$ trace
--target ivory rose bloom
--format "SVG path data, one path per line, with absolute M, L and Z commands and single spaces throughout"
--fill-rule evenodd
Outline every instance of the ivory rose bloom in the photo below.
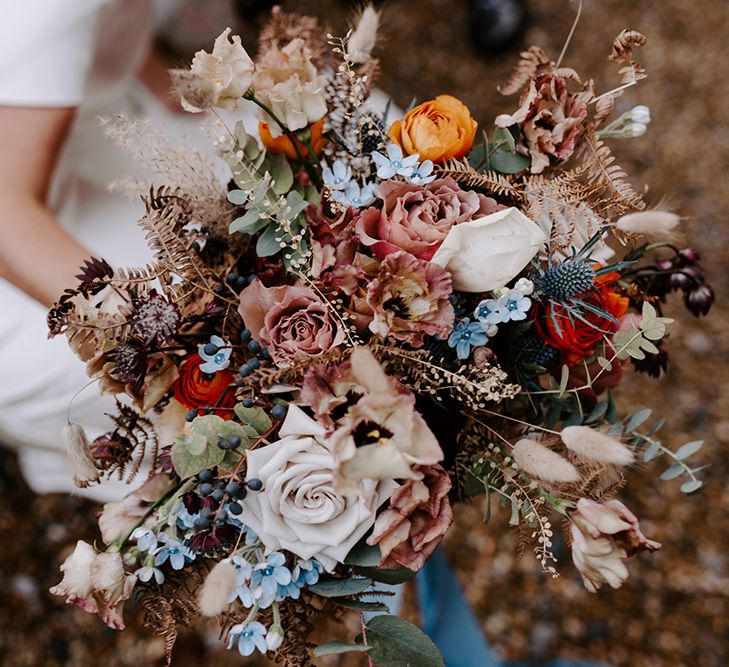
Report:
M 311 60 L 312 55 L 310 50 L 303 39 L 296 38 L 280 49 L 272 48 L 265 52 L 258 62 L 254 79 L 256 94 L 260 99 L 288 129 L 294 132 L 300 130 L 321 119 L 327 112 L 323 82 Z M 282 135 L 282 130 L 275 121 L 264 114 L 264 119 L 273 138 Z
M 371 545 L 379 545 L 383 557 L 379 567 L 406 567 L 414 571 L 421 569 L 443 539 L 453 519 L 453 514 L 448 495 L 452 485 L 447 472 L 439 465 L 422 467 L 423 480 L 409 480 L 398 489 L 391 497 L 389 507 L 378 516 L 372 534 L 366 542 Z
M 224 32 L 216 38 L 211 55 L 202 49 L 195 54 L 191 67 L 191 73 L 201 81 L 208 84 L 208 101 L 210 106 L 216 106 L 230 110 L 237 109 L 237 102 L 251 86 L 253 80 L 254 64 L 241 43 L 241 38 L 235 34 L 229 42 L 230 28 L 226 28 Z M 181 102 L 186 111 L 199 112 L 203 110 L 195 105 L 183 95 Z
M 572 555 L 574 563 L 582 576 L 586 588 L 591 592 L 595 592 L 606 582 L 613 588 L 619 588 L 628 577 L 628 571 L 623 560 L 643 550 L 654 551 L 661 547 L 660 543 L 646 538 L 640 530 L 638 519 L 620 502 L 615 500 L 599 503 L 583 498 L 578 501 L 576 510 L 571 516 Z
M 84 541 L 78 541 L 73 552 L 62 565 L 63 578 L 61 582 L 49 590 L 52 594 L 67 597 L 66 604 L 76 604 L 89 613 L 98 613 L 105 624 L 114 629 L 124 629 L 122 609 L 124 603 L 130 596 L 136 583 L 136 576 L 125 573 L 121 555 L 117 552 L 107 552 L 97 553 L 93 547 Z
M 418 154 L 421 160 L 430 160 L 437 163 L 454 158 L 460 158 L 467 154 L 474 142 L 478 125 L 472 117 L 468 108 L 458 99 L 449 95 L 439 95 L 435 99 L 420 104 L 407 113 L 401 121 L 395 121 L 390 128 L 388 133 L 393 142 L 401 146 L 405 154 Z
M 398 181 L 386 181 L 380 184 L 380 196 L 384 203 L 382 210 L 373 207 L 363 212 L 356 222 L 356 230 L 363 244 L 369 246 L 378 257 L 383 258 L 390 253 L 404 250 L 420 259 L 431 259 L 451 229 L 456 225 L 485 216 L 503 208 L 493 199 L 472 191 L 463 191 L 451 177 L 436 180 L 424 186 L 415 185 Z
M 504 286 L 524 269 L 547 241 L 546 235 L 542 228 L 514 207 L 504 209 L 478 219 L 462 223 L 453 227 L 431 260 L 448 270 L 451 275 L 454 289 L 472 293 L 494 291 Z
M 247 453 L 248 477 L 261 479 L 264 485 L 261 493 L 249 493 L 245 500 L 245 522 L 262 540 L 268 553 L 282 549 L 290 551 L 303 559 L 316 558 L 329 572 L 344 559 L 351 549 L 374 524 L 378 507 L 390 497 L 398 486 L 393 480 L 362 479 L 346 494 L 337 490 L 334 483 L 337 472 L 337 465 L 323 427 L 296 406 L 291 406 L 280 430 L 280 441 Z
M 251 331 L 255 339 L 268 346 L 273 360 L 280 365 L 286 363 L 290 356 L 318 356 L 343 342 L 344 333 L 331 315 L 329 308 L 311 288 L 297 285 L 267 288 L 259 280 L 255 280 L 241 292 L 239 311 L 247 328 Z

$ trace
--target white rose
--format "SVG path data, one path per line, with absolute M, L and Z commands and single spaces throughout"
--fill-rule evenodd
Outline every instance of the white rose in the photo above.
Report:
M 240 36 L 232 36 L 232 42 L 227 41 L 232 29 L 228 28 L 215 39 L 212 55 L 202 50 L 197 52 L 192 60 L 191 73 L 212 85 L 212 97 L 210 103 L 215 106 L 231 110 L 236 110 L 237 102 L 250 87 L 253 79 L 254 64 L 250 57 L 242 46 Z M 195 112 L 202 110 L 187 102 L 183 96 L 182 103 L 186 110 Z
M 285 549 L 304 559 L 315 558 L 330 572 L 345 556 L 375 522 L 377 509 L 399 487 L 395 481 L 360 480 L 354 493 L 340 493 L 335 490 L 336 462 L 327 444 L 323 427 L 295 406 L 291 406 L 280 432 L 281 440 L 247 453 L 248 479 L 257 478 L 263 481 L 263 490 L 247 495 L 242 519 L 259 537 L 269 552 Z
M 484 292 L 498 290 L 522 271 L 547 241 L 546 233 L 534 222 L 513 206 L 480 218 L 453 226 L 431 260 L 450 272 L 454 289 L 466 292 Z
M 289 130 L 296 131 L 304 128 L 322 118 L 327 112 L 325 95 L 323 86 L 318 79 L 303 84 L 296 73 L 284 82 L 277 84 L 268 90 L 259 91 L 260 98 Z M 275 137 L 280 136 L 282 132 L 281 128 L 264 113 L 264 119 L 268 122 L 271 134 Z

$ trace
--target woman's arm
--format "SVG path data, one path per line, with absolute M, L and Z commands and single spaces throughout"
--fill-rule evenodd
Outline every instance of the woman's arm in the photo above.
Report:
M 45 203 L 53 170 L 74 115 L 73 108 L 35 108 L 0 106 L 0 220 L 0 275 L 44 305 L 49 307 L 67 286 L 75 284 L 74 275 L 90 253 L 65 232 Z

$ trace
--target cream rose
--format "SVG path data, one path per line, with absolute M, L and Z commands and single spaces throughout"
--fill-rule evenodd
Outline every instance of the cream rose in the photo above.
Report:
M 261 479 L 264 487 L 260 492 L 247 494 L 242 520 L 262 539 L 268 553 L 285 549 L 304 559 L 316 558 L 328 572 L 344 559 L 351 549 L 374 524 L 378 507 L 399 487 L 395 481 L 360 480 L 353 492 L 341 493 L 335 490 L 336 462 L 326 440 L 324 428 L 296 406 L 291 406 L 280 432 L 281 440 L 247 453 L 247 477 Z
M 206 83 L 210 86 L 208 103 L 212 106 L 216 106 L 230 110 L 236 110 L 237 102 L 252 85 L 254 66 L 253 62 L 241 43 L 241 38 L 235 34 L 229 42 L 230 28 L 226 28 L 224 32 L 216 38 L 212 53 L 208 53 L 203 50 L 197 52 L 193 58 L 190 73 Z M 198 112 L 203 110 L 183 95 L 182 104 L 187 111 Z
M 450 271 L 454 289 L 466 292 L 484 292 L 499 289 L 519 274 L 539 251 L 547 240 L 545 232 L 518 209 L 511 207 L 477 219 L 453 226 L 431 261 Z

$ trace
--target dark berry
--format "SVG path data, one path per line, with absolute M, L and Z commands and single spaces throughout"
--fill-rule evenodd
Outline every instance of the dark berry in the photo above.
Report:
M 211 482 L 213 478 L 213 475 L 211 470 L 210 469 L 206 469 L 197 474 L 198 479 L 202 482 Z
M 254 340 L 250 340 L 248 343 L 248 348 L 251 353 L 256 354 L 260 352 L 262 348 L 259 342 Z
M 277 404 L 272 407 L 271 414 L 275 419 L 282 419 L 286 416 L 287 412 L 287 407 L 281 404 Z
M 212 494 L 212 498 L 217 502 L 221 502 L 223 499 L 225 494 L 223 490 L 219 489 L 216 489 Z
M 236 273 L 232 272 L 229 272 L 226 277 L 226 281 L 229 285 L 233 285 L 237 281 L 239 277 Z
M 198 415 L 198 414 L 197 410 L 189 410 L 191 411 L 187 412 L 185 418 L 187 422 L 192 422 Z
M 248 280 L 246 277 L 240 276 L 236 278 L 235 284 L 235 288 L 239 291 L 246 287 L 248 284 Z
M 239 447 L 241 444 L 241 439 L 239 436 L 235 435 L 231 436 L 228 440 L 229 446 L 231 449 L 235 449 Z
M 254 357 L 248 361 L 248 364 L 251 369 L 256 370 L 260 367 L 260 363 L 259 359 Z
M 238 503 L 231 503 L 228 507 L 228 509 L 231 514 L 236 515 L 236 516 L 241 514 L 243 510 L 242 506 Z
M 263 482 L 258 478 L 254 478 L 247 481 L 246 484 L 250 490 L 256 492 L 261 490 L 263 486 Z
M 251 398 L 245 398 L 247 399 L 243 399 L 242 403 L 244 407 L 249 408 L 253 407 L 255 403 L 253 399 Z
M 241 486 L 235 495 L 236 498 L 240 500 L 244 499 L 247 495 L 248 492 L 246 487 L 245 486 Z
M 247 342 L 251 340 L 252 336 L 252 334 L 250 330 L 246 328 L 240 334 L 240 338 L 241 342 Z
M 213 488 L 212 484 L 208 483 L 204 483 L 200 485 L 199 490 L 200 494 L 204 497 L 208 496 L 212 493 L 213 489 Z
M 200 516 L 195 519 L 194 525 L 197 530 L 205 530 L 210 528 L 211 522 L 209 519 L 202 516 Z
M 206 355 L 211 356 L 215 355 L 220 349 L 218 346 L 213 343 L 209 342 L 204 345 L 203 351 Z
M 271 357 L 270 352 L 268 347 L 264 347 L 262 350 L 262 356 L 266 359 L 270 359 Z
M 220 439 L 219 437 L 217 444 L 218 448 L 223 449 L 229 449 L 229 443 L 227 439 L 221 437 Z
M 229 495 L 234 497 L 237 494 L 241 487 L 237 481 L 230 481 L 225 488 L 225 492 Z

